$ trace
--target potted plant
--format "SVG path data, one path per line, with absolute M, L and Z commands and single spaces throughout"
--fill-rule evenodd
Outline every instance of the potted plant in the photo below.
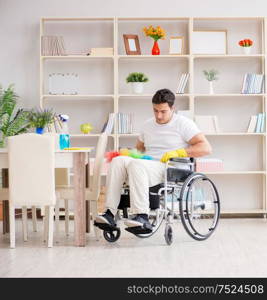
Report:
M 22 109 L 18 109 L 15 113 L 15 108 L 17 104 L 18 95 L 14 91 L 14 84 L 10 84 L 6 90 L 3 90 L 1 85 L 0 88 L 0 147 L 5 147 L 6 137 L 16 135 L 27 132 L 30 127 L 30 122 L 29 124 L 28 116 L 29 112 Z
M 160 53 L 160 51 L 157 40 L 158 41 L 160 39 L 165 39 L 166 33 L 164 29 L 159 26 L 155 27 L 154 28 L 151 24 L 148 28 L 146 27 L 143 28 L 143 31 L 145 35 L 150 37 L 153 38 L 154 42 L 152 50 L 152 55 L 159 55 Z
M 36 133 L 41 134 L 44 132 L 44 128 L 48 125 L 54 122 L 55 114 L 52 109 L 32 109 L 29 113 L 29 117 L 28 117 L 31 127 L 33 127 L 36 129 Z
M 240 47 L 241 46 L 243 48 L 244 54 L 248 55 L 249 53 L 250 55 L 250 51 L 253 44 L 253 41 L 249 39 L 242 39 L 244 40 L 240 40 L 238 43 Z
M 130 73 L 126 79 L 127 84 L 128 83 L 131 83 L 132 87 L 132 92 L 138 94 L 142 93 L 144 88 L 143 86 L 145 82 L 148 82 L 149 80 L 147 76 L 145 74 L 137 72 L 132 72 L 134 73 Z
M 213 82 L 214 80 L 218 80 L 218 77 L 215 76 L 219 74 L 220 73 L 216 70 L 212 69 L 208 71 L 207 70 L 203 70 L 203 72 L 206 78 L 209 82 L 209 92 L 210 94 L 214 94 L 213 86 Z

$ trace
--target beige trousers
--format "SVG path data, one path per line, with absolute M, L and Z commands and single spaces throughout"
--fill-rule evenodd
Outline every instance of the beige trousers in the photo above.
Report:
M 106 195 L 106 209 L 109 209 L 115 215 L 119 204 L 123 183 L 125 182 L 129 184 L 130 190 L 131 211 L 135 214 L 145 213 L 148 214 L 149 210 L 149 187 L 154 186 L 163 182 L 164 182 L 164 178 L 165 164 L 158 161 L 131 158 L 126 156 L 119 156 L 114 158 L 110 164 L 107 176 L 107 180 L 106 184 L 107 188 Z

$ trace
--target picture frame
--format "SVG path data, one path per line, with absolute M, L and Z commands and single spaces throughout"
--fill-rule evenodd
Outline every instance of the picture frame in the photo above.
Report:
M 169 54 L 174 55 L 180 55 L 184 53 L 184 37 L 182 36 L 172 36 L 171 38 L 170 36 L 169 53 Z
M 223 55 L 227 54 L 227 30 L 194 30 L 192 36 L 192 52 L 193 54 L 216 55 Z
M 138 35 L 130 34 L 123 34 L 124 43 L 125 49 L 127 55 L 141 55 L 141 50 Z

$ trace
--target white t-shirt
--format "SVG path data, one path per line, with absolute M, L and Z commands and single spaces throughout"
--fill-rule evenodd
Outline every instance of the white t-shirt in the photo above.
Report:
M 142 142 L 143 142 L 146 149 L 145 154 L 151 156 L 156 159 L 160 159 L 165 152 L 187 147 L 188 145 L 188 141 L 197 134 L 201 132 L 193 121 L 190 119 L 181 115 L 174 113 L 171 120 L 165 124 L 158 124 L 154 118 L 149 119 L 145 122 L 138 138 Z

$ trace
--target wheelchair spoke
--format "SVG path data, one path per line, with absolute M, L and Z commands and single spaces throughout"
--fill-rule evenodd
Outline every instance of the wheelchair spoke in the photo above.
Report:
M 194 238 L 198 240 L 203 240 L 210 236 L 215 229 L 218 222 L 220 209 L 218 193 L 213 183 L 204 175 L 195 173 L 186 181 L 182 189 L 179 201 L 180 205 L 180 211 L 184 211 L 181 215 L 182 222 L 184 226 L 186 231 Z

